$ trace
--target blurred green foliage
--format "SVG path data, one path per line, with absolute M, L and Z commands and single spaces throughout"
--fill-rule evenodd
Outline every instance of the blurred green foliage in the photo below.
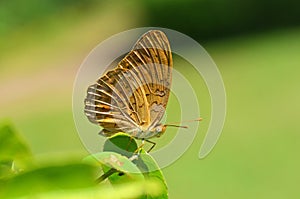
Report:
M 64 165 L 58 166 L 49 165 L 45 167 L 38 167 L 33 159 L 28 146 L 13 129 L 10 125 L 5 124 L 0 126 L 0 198 L 12 198 L 27 195 L 31 195 L 61 189 L 75 189 L 87 187 L 94 185 L 95 167 L 79 163 L 69 163 Z
M 290 26 L 293 25 L 300 25 L 300 1 L 294 0 L 280 1 L 282 0 L 242 0 L 188 0 L 184 1 L 180 0 L 170 1 L 147 0 L 141 2 L 145 5 L 148 18 L 146 19 L 149 26 L 158 26 L 177 30 L 202 41 L 209 39 L 221 38 L 246 33 L 251 33 L 264 30 Z
M 28 171 L 23 171 L 18 174 L 7 179 L 1 181 L 0 196 L 2 198 L 13 198 L 23 196 L 33 196 L 41 193 L 45 193 L 60 190 L 73 190 L 86 188 L 95 186 L 94 179 L 96 169 L 92 166 L 74 162 L 74 163 L 63 164 L 54 166 L 52 165 L 45 166 L 41 168 L 32 168 Z
M 58 0 L 45 0 L 41 1 L 37 0 L 29 0 L 25 1 L 21 0 L 14 0 L 12 1 L 8 0 L 0 1 L 0 35 L 4 35 L 21 27 L 23 27 L 31 23 L 43 23 L 43 20 L 48 17 L 57 13 L 64 12 L 65 8 L 71 7 L 78 8 L 78 11 L 85 12 L 92 5 L 97 1 L 93 0 L 66 0 L 62 1 Z
M 188 0 L 184 1 L 180 0 L 155 1 L 149 0 L 140 1 L 134 0 L 134 4 L 141 6 L 146 15 L 143 24 L 145 26 L 155 26 L 174 29 L 189 35 L 197 39 L 205 40 L 225 37 L 244 33 L 248 33 L 271 29 L 296 25 L 300 25 L 300 3 L 296 0 L 289 0 L 285 1 L 277 0 L 267 0 L 263 1 L 255 0 L 246 0 L 242 1 L 238 0 Z M 84 14 L 96 5 L 103 4 L 104 1 L 90 0 L 67 0 L 63 1 L 55 0 L 43 0 L 45 1 L 31 0 L 26 1 L 18 0 L 11 1 L 5 0 L 0 2 L 0 35 L 12 31 L 29 23 L 43 23 L 43 20 L 49 16 L 63 12 L 67 8 L 73 7 L 80 13 Z M 111 1 L 115 4 L 118 3 L 122 6 L 122 1 Z M 136 11 L 133 6 L 131 11 Z
M 13 129 L 10 125 L 6 124 L 0 124 L 0 163 L 4 169 L 7 166 L 13 168 L 12 172 L 17 172 L 20 168 L 21 170 L 30 166 L 31 166 L 32 159 L 32 155 L 30 150 L 27 145 L 23 140 Z M 6 173 L 0 171 L 0 179 L 1 177 L 1 173 L 4 174 Z
M 50 159 L 48 164 L 43 166 L 37 166 L 32 163 L 30 167 L 20 167 L 21 164 L 17 164 L 20 158 L 28 160 L 31 155 L 29 149 L 19 137 L 17 133 L 8 125 L 0 127 L 0 139 L 1 143 L 0 154 L 0 198 L 4 198 L 33 197 L 46 198 L 54 192 L 59 192 L 54 195 L 57 198 L 65 198 L 66 194 L 60 194 L 59 191 L 77 191 L 82 190 L 81 195 L 85 197 L 85 189 L 91 189 L 94 196 L 88 198 L 119 198 L 119 196 L 133 198 L 168 198 L 167 187 L 163 175 L 153 159 L 148 155 L 147 159 L 144 163 L 145 167 L 150 166 L 152 170 L 142 172 L 129 158 L 120 154 L 111 151 L 107 151 L 90 156 L 85 159 L 84 163 L 79 161 L 74 161 L 69 163 L 65 162 L 58 165 L 52 165 Z M 102 166 L 103 170 L 102 174 L 111 169 L 115 170 L 115 175 L 107 176 L 110 182 L 117 189 L 113 190 L 109 189 L 106 195 L 97 195 L 99 187 L 103 191 L 108 185 L 103 182 L 96 187 L 96 180 L 97 171 Z M 120 135 L 116 135 L 112 138 L 118 146 L 123 146 L 122 149 L 126 151 L 129 136 L 124 137 L 125 133 Z M 123 187 L 128 187 L 126 192 L 120 193 L 119 188 L 122 184 Z M 20 168 L 16 171 L 16 164 Z M 130 143 L 135 143 L 136 142 L 132 139 Z M 113 149 L 108 146 L 107 150 Z M 118 175 L 121 171 L 123 175 Z M 144 152 L 143 160 L 146 154 Z

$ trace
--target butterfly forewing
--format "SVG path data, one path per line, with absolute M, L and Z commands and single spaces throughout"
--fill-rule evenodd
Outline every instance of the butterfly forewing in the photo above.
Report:
M 170 90 L 172 74 L 172 56 L 169 43 L 167 38 L 163 32 L 157 30 L 153 30 L 144 34 L 137 42 L 129 53 L 120 61 L 115 69 L 109 71 L 98 80 L 96 84 L 92 85 L 88 88 L 87 96 L 85 102 L 85 112 L 89 120 L 94 123 L 100 125 L 104 128 L 103 135 L 108 136 L 120 131 L 126 132 L 135 137 L 139 138 L 141 132 L 149 130 L 159 123 L 163 116 L 168 101 Z

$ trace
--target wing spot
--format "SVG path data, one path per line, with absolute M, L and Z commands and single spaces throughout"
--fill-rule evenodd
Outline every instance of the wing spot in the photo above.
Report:
M 158 88 L 155 92 L 155 95 L 158 96 L 162 97 L 165 96 L 166 92 L 165 94 L 165 91 L 160 91 Z

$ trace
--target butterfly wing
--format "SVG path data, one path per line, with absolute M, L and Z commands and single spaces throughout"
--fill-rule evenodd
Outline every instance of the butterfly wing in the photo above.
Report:
M 135 137 L 139 137 L 139 132 L 147 131 L 159 123 L 164 114 L 166 106 L 168 101 L 170 90 L 172 74 L 172 56 L 169 43 L 167 37 L 163 32 L 157 30 L 153 30 L 144 34 L 137 42 L 133 48 L 119 63 L 116 69 L 109 71 L 98 80 L 96 84 L 92 85 L 88 88 L 87 97 L 85 101 L 85 112 L 89 120 L 94 123 L 101 125 L 105 129 L 101 133 L 106 136 L 111 135 L 119 131 L 129 133 Z
M 143 35 L 136 44 L 131 52 L 120 62 L 118 67 L 122 67 L 126 66 L 139 77 L 142 85 L 139 89 L 143 90 L 146 97 L 143 101 L 145 105 L 145 110 L 140 107 L 136 107 L 137 112 L 142 121 L 138 124 L 145 128 L 150 129 L 160 122 L 164 114 L 167 104 L 170 92 L 172 73 L 172 65 L 173 67 L 172 55 L 169 42 L 166 36 L 163 32 L 156 30 L 150 31 Z M 132 99 L 133 103 L 134 99 Z

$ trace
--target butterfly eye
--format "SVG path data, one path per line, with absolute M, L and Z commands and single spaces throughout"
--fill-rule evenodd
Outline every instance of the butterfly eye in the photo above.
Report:
M 162 126 L 158 126 L 155 128 L 156 132 L 162 132 Z

